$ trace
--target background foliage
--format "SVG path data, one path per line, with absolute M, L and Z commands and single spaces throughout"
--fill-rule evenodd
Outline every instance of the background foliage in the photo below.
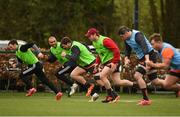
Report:
M 70 36 L 72 39 L 82 41 L 89 43 L 84 36 L 89 27 L 95 27 L 99 30 L 101 34 L 111 37 L 115 40 L 122 49 L 123 47 L 117 35 L 117 31 L 118 27 L 122 25 L 126 25 L 133 28 L 134 0 L 0 0 L 0 11 L 1 15 L 0 20 L 0 39 L 2 40 L 15 38 L 20 39 L 27 41 L 35 41 L 39 46 L 43 47 L 47 47 L 47 39 L 50 35 L 54 35 L 60 40 L 64 36 Z M 172 43 L 175 47 L 180 47 L 179 41 L 180 37 L 179 31 L 180 27 L 180 0 L 139 0 L 139 29 L 143 32 L 148 36 L 155 32 L 160 32 L 163 36 L 166 41 Z

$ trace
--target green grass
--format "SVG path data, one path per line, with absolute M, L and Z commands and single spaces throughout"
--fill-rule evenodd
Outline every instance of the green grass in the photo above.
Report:
M 121 98 L 119 102 L 118 103 L 110 104 L 105 104 L 100 102 L 104 98 L 105 94 L 102 94 L 99 99 L 95 102 L 92 103 L 88 102 L 89 98 L 85 97 L 84 94 L 76 94 L 76 95 L 69 98 L 65 95 L 63 97 L 60 101 L 56 101 L 53 94 L 51 93 L 37 93 L 31 97 L 25 97 L 25 93 L 1 92 L 0 93 L 0 116 L 55 116 L 127 116 L 125 115 L 134 116 L 141 116 L 139 115 L 146 116 L 180 116 L 180 98 L 176 98 L 173 94 L 166 95 L 158 94 L 159 95 L 151 94 L 150 96 L 153 102 L 153 104 L 149 106 L 137 106 L 136 104 L 139 99 L 141 99 L 141 94 L 121 94 Z

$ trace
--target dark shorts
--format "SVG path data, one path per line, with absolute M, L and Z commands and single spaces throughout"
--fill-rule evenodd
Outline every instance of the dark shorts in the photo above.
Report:
M 41 72 L 43 70 L 43 66 L 41 62 L 38 62 L 32 65 L 28 65 L 28 68 L 21 73 L 22 76 L 30 75 L 36 73 Z
M 90 74 L 94 74 L 93 71 L 94 73 L 95 65 L 95 59 L 94 61 L 89 64 L 89 65 L 82 67 L 83 66 L 78 66 L 82 68 L 85 70 L 86 70 L 86 72 Z
M 120 60 L 118 64 L 117 62 L 117 66 L 114 72 L 113 73 L 117 72 L 121 72 L 122 69 L 121 62 Z M 109 67 L 110 68 L 112 67 L 108 64 L 111 62 L 108 62 L 102 65 Z
M 157 72 L 156 68 L 151 68 L 147 73 L 145 68 L 146 66 L 145 61 L 145 57 L 143 57 L 143 58 L 139 60 L 139 63 L 136 67 L 135 71 L 136 71 L 142 74 L 142 75 L 146 75 L 146 73 L 150 81 L 151 79 L 151 81 L 157 78 Z M 153 49 L 149 54 L 149 59 L 155 63 L 157 62 L 158 55 L 156 51 L 155 53 Z
M 76 62 L 72 61 L 67 61 L 69 62 L 64 63 L 63 67 L 64 65 L 64 67 L 69 66 L 74 69 L 74 68 L 78 67 L 77 66 Z
M 56 71 L 56 75 L 59 75 L 57 76 L 68 74 L 72 72 L 76 67 L 77 66 L 75 62 L 73 61 L 69 61 L 65 63 L 64 64 L 64 65 L 57 69 L 59 70 Z
M 180 78 L 180 73 L 172 72 L 174 71 L 169 71 L 168 74 L 176 77 Z

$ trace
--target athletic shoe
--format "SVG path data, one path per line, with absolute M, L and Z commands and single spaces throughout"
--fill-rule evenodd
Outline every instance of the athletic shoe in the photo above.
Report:
M 57 101 L 60 100 L 63 95 L 63 93 L 59 92 L 56 94 L 56 99 Z
M 70 96 L 74 94 L 75 93 L 77 88 L 78 88 L 78 86 L 75 82 L 71 87 L 71 90 L 69 94 Z
M 88 102 L 95 102 L 99 97 L 100 96 L 96 93 L 94 93 L 91 98 Z
M 34 88 L 31 88 L 26 95 L 27 96 L 31 96 L 38 91 Z
M 112 96 L 106 96 L 105 100 L 102 100 L 102 103 L 109 103 L 114 100 Z
M 89 87 L 87 92 L 86 95 L 88 98 L 90 96 L 92 91 L 94 88 L 94 84 L 91 84 L 90 87 Z
M 110 103 L 116 103 L 120 98 L 121 97 L 117 95 Z
M 177 98 L 180 97 L 180 90 L 178 91 L 176 91 L 175 94 Z
M 145 99 L 138 101 L 138 104 L 136 105 L 142 105 L 143 106 L 147 105 L 151 105 L 152 101 L 151 103 L 151 100 L 143 100 Z

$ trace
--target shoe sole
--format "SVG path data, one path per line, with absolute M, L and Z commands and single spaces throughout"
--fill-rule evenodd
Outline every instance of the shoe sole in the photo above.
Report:
M 120 96 L 118 96 L 113 100 L 108 103 L 117 103 L 120 98 Z
M 93 97 L 95 98 L 88 101 L 89 102 L 94 102 L 100 97 L 98 96 L 97 97 Z
M 56 96 L 56 100 L 58 101 L 62 98 L 63 94 L 62 94 L 58 96 Z
M 136 105 L 143 106 L 148 106 L 152 104 L 152 102 L 144 104 L 141 103 L 139 103 Z
M 74 91 L 72 91 L 72 93 L 69 93 L 70 96 L 76 93 L 76 90 L 77 90 L 78 86 L 74 87 L 74 89 L 73 89 Z M 71 91 L 70 92 L 71 92 Z
M 31 96 L 37 92 L 37 90 L 35 90 L 30 94 L 26 94 L 26 97 L 30 97 Z
M 71 93 L 69 93 L 70 96 L 76 93 L 75 92 L 75 91 Z
M 139 106 L 148 106 L 152 104 L 150 104 L 136 104 Z

